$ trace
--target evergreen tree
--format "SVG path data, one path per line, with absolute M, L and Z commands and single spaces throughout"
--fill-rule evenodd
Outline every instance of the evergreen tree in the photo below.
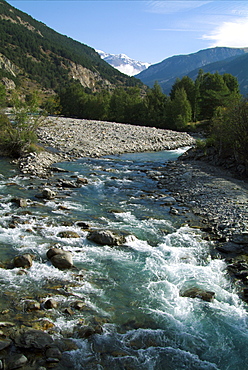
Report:
M 213 117 L 215 109 L 220 106 L 227 106 L 230 98 L 231 92 L 227 86 L 222 76 L 217 72 L 215 74 L 207 73 L 204 74 L 200 83 L 199 89 L 200 93 L 199 103 L 200 111 L 200 119 L 210 119 Z
M 147 114 L 147 121 L 146 121 L 148 125 L 163 128 L 167 127 L 166 126 L 166 106 L 168 101 L 168 97 L 165 94 L 164 95 L 160 86 L 156 81 L 153 87 L 153 88 L 149 89 L 147 92 L 145 99 L 145 103 Z
M 119 122 L 121 123 L 125 122 L 125 110 L 127 95 L 124 89 L 122 88 L 117 88 L 113 93 L 110 99 L 109 108 L 109 117 L 111 121 Z
M 184 88 L 179 88 L 175 91 L 175 95 L 173 100 L 171 100 L 171 119 L 173 124 L 173 128 L 177 129 L 178 130 L 182 130 L 186 128 L 187 123 L 191 121 L 192 113 L 191 105 L 187 97 L 187 94 Z

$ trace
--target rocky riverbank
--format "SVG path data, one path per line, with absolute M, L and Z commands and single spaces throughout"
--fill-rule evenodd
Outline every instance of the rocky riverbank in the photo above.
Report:
M 188 159 L 170 162 L 146 173 L 156 181 L 158 188 L 166 189 L 170 192 L 171 212 L 175 217 L 186 210 L 186 217 L 189 225 L 206 231 L 206 237 L 214 241 L 213 258 L 224 258 L 227 262 L 227 270 L 233 277 L 239 288 L 241 298 L 248 302 L 248 186 L 246 181 L 238 180 L 233 177 L 225 170 L 201 161 Z M 178 147 L 191 145 L 195 142 L 189 135 L 182 133 L 175 133 L 151 128 L 111 123 L 59 118 L 49 118 L 46 126 L 39 129 L 39 139 L 42 146 L 48 149 L 38 154 L 31 154 L 20 160 L 20 167 L 23 173 L 37 176 L 46 177 L 52 173 L 52 164 L 61 161 L 71 161 L 81 157 L 99 157 L 103 155 L 118 154 L 126 152 L 131 152 L 173 149 Z M 66 351 L 78 348 L 75 343 L 66 339 L 54 340 L 52 336 L 42 331 L 48 328 L 38 326 L 38 330 L 26 327 L 21 330 L 17 329 L 12 322 L 4 321 L 0 324 L 5 337 L 0 343 L 5 354 L 0 361 L 0 366 L 12 369 L 24 366 L 24 368 L 41 368 L 52 367 L 60 369 L 68 368 Z M 101 327 L 93 326 L 82 326 L 81 338 L 87 338 L 96 333 L 101 333 Z M 63 183 L 63 174 L 58 185 L 62 188 L 73 187 L 74 183 Z M 182 293 L 194 298 L 199 298 L 199 292 L 192 291 Z M 11 346 L 18 349 L 9 360 L 9 350 Z M 28 366 L 32 353 L 34 366 Z M 46 307 L 43 301 L 44 311 L 55 307 Z M 67 313 L 71 315 L 71 308 L 67 308 Z M 53 263 L 57 262 L 52 255 Z M 106 237 L 106 231 L 104 237 L 104 245 Z
M 61 161 L 69 161 L 84 157 L 99 157 L 107 155 L 116 155 L 124 153 L 154 151 L 170 150 L 193 145 L 195 141 L 194 138 L 186 133 L 159 129 L 152 127 L 137 126 L 133 125 L 108 122 L 84 120 L 60 117 L 48 117 L 38 132 L 39 142 L 46 150 L 38 154 L 30 154 L 19 161 L 20 168 L 22 172 L 40 176 L 50 173 L 50 164 Z
M 240 296 L 248 303 L 248 181 L 237 179 L 225 169 L 211 165 L 205 162 L 190 160 L 187 157 L 177 161 L 169 162 L 163 167 L 149 174 L 153 179 L 157 180 L 158 187 L 168 189 L 175 202 L 171 209 L 171 213 L 176 215 L 180 213 L 182 208 L 186 207 L 195 217 L 188 217 L 188 224 L 192 227 L 196 227 L 201 229 L 206 232 L 210 239 L 214 241 L 213 258 L 224 258 L 228 264 L 227 269 L 232 276 L 239 287 Z
M 106 155 L 114 155 L 123 153 L 168 150 L 193 145 L 195 141 L 189 134 L 154 128 L 124 124 L 76 119 L 60 117 L 48 117 L 38 132 L 40 144 L 46 149 L 38 154 L 30 154 L 19 161 L 19 165 L 22 172 L 43 177 L 49 176 L 52 170 L 51 164 L 61 161 L 70 161 L 82 157 L 100 157 Z M 223 241 L 229 241 L 232 235 L 236 233 L 245 233 L 248 229 L 248 185 L 246 181 L 236 179 L 225 169 L 211 165 L 202 160 L 195 161 L 193 156 L 184 156 L 184 161 L 171 162 L 151 176 L 160 181 L 158 186 L 170 190 L 179 202 L 188 206 L 205 227 L 204 228 Z

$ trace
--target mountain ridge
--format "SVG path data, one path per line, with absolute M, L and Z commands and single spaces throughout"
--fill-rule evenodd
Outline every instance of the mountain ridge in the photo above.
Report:
M 210 64 L 222 62 L 231 58 L 234 59 L 248 53 L 248 48 L 239 48 L 218 47 L 214 48 L 204 49 L 194 53 L 182 55 L 177 55 L 167 58 L 161 62 L 151 66 L 134 77 L 139 78 L 143 83 L 151 87 L 157 81 L 162 88 L 163 92 L 168 94 L 171 87 L 177 78 L 183 77 L 185 75 L 189 75 L 193 71 L 199 70 L 201 68 L 205 71 L 204 67 Z M 224 69 L 222 73 L 225 73 Z
M 99 91 L 103 89 L 112 89 L 118 86 L 132 86 L 142 83 L 133 77 L 128 77 L 117 70 L 101 59 L 98 53 L 91 47 L 58 33 L 41 22 L 36 20 L 27 14 L 13 7 L 4 0 L 0 0 L 0 53 L 5 62 L 1 64 L 1 73 L 0 77 L 12 78 L 12 73 L 3 69 L 6 64 L 15 66 L 19 71 L 16 76 L 22 80 L 26 79 L 36 83 L 42 88 L 55 90 L 73 80 L 79 81 L 80 84 L 91 91 Z

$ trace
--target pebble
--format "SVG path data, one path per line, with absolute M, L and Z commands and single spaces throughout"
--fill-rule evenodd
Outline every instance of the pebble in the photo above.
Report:
M 158 184 L 158 188 L 164 188 L 170 191 L 170 195 L 174 197 L 184 205 L 189 207 L 193 213 L 199 217 L 204 224 L 208 225 L 219 239 L 223 238 L 227 241 L 235 238 L 235 241 L 246 243 L 248 242 L 248 185 L 247 181 L 234 178 L 227 170 L 199 161 L 185 160 L 183 161 L 179 160 L 168 162 L 164 167 L 164 172 L 160 167 L 161 175 Z

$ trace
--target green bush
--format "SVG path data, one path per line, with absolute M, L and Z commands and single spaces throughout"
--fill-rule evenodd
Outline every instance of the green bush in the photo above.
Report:
M 13 157 L 17 158 L 26 153 L 32 151 L 33 144 L 37 142 L 37 137 L 36 130 L 40 123 L 42 118 L 39 112 L 37 100 L 34 95 L 33 98 L 29 97 L 28 102 L 23 102 L 17 94 L 15 94 L 12 99 L 13 107 L 10 114 L 8 116 L 3 113 L 0 116 L 0 145 L 4 153 Z
M 243 100 L 233 104 L 233 105 L 228 108 L 219 108 L 216 112 L 215 116 L 213 120 L 212 129 L 212 134 L 211 136 L 215 143 L 215 145 L 218 149 L 221 156 L 234 156 L 237 162 L 241 162 L 245 163 L 248 169 L 248 105 L 247 101 Z

